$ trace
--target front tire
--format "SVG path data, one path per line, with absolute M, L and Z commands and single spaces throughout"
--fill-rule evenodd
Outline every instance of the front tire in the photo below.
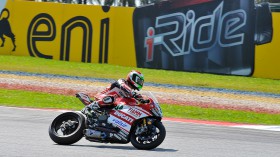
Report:
M 161 121 L 156 121 L 155 123 L 154 121 L 153 127 L 155 127 L 154 131 L 149 130 L 146 132 L 141 134 L 136 135 L 136 131 L 137 127 L 133 130 L 131 136 L 130 140 L 133 146 L 138 149 L 144 150 L 148 150 L 153 149 L 159 146 L 164 140 L 166 135 L 166 131 L 164 126 Z M 148 140 L 143 140 L 143 139 L 147 139 Z
M 75 143 L 80 140 L 83 136 L 83 131 L 85 128 L 85 119 L 83 115 L 79 113 L 75 112 L 65 112 L 56 117 L 51 124 L 49 128 L 49 135 L 52 140 L 56 143 L 62 145 L 69 145 Z

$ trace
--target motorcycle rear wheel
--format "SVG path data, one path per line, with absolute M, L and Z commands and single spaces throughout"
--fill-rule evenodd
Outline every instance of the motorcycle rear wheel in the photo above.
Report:
M 164 140 L 166 135 L 166 131 L 164 125 L 163 126 L 162 122 L 157 121 L 153 124 L 157 129 L 157 134 L 155 138 L 155 140 L 151 141 L 146 141 L 140 140 L 140 137 L 136 135 L 135 136 L 136 129 L 134 129 L 131 135 L 130 140 L 133 146 L 138 149 L 144 150 L 148 150 L 153 149 L 159 146 Z M 146 135 L 144 136 L 148 136 L 150 135 Z
M 85 128 L 85 118 L 82 114 L 75 112 L 65 112 L 56 117 L 51 124 L 49 128 L 49 135 L 52 140 L 56 143 L 62 145 L 69 145 L 75 143 L 80 140 L 83 136 L 83 131 Z

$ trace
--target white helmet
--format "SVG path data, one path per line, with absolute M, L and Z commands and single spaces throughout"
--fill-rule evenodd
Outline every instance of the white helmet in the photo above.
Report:
M 128 74 L 126 79 L 127 81 L 133 88 L 138 90 L 139 92 L 142 88 L 144 83 L 144 75 L 140 72 L 135 70 L 131 70 L 133 71 L 129 72 L 129 74 Z

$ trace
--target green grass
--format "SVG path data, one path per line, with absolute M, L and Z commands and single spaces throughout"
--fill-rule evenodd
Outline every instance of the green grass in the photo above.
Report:
M 237 123 L 252 124 L 256 124 L 273 125 L 280 124 L 280 114 L 268 114 L 251 112 L 243 111 L 227 110 L 208 108 L 204 108 L 189 106 L 185 106 L 171 105 L 163 104 L 161 106 L 165 116 L 170 117 L 184 118 L 202 120 L 216 121 L 231 122 Z
M 280 124 L 280 114 L 265 114 L 249 112 L 237 111 L 225 110 L 221 110 L 209 108 L 204 108 L 188 106 L 182 106 L 166 104 L 162 104 L 161 106 L 165 117 L 187 118 L 191 119 L 206 120 L 220 121 L 241 123 L 256 124 L 262 124 L 273 125 Z M 83 108 L 83 104 L 74 96 L 67 96 L 36 92 L 16 90 L 9 90 L 0 88 L 0 104 L 7 106 L 27 107 L 38 108 L 52 108 L 61 109 L 80 110 Z
M 130 70 L 135 69 L 140 70 L 145 76 L 145 81 L 147 82 L 166 83 L 170 84 L 183 85 L 203 87 L 210 87 L 231 89 L 249 91 L 266 92 L 271 93 L 280 94 L 280 80 L 265 79 L 259 78 L 236 76 L 227 76 L 221 75 L 207 74 L 184 72 L 180 72 L 164 70 L 144 69 L 104 64 L 82 63 L 74 62 L 70 62 L 51 60 L 30 57 L 12 56 L 0 56 L 0 70 L 20 71 L 29 72 L 39 73 L 58 74 L 74 76 L 82 76 L 100 78 L 109 78 L 113 79 L 124 78 Z
M 74 97 L 61 95 L 52 94 L 37 92 L 26 91 L 16 90 L 11 90 L 1 89 L 0 87 L 0 95 L 1 93 L 0 101 L 0 105 L 9 106 L 23 107 L 42 108 L 47 108 L 68 109 L 75 110 L 82 109 L 82 106 L 83 107 L 79 100 L 73 96 Z

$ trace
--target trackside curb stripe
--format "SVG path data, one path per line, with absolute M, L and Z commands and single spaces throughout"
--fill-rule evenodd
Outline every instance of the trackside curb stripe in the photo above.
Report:
M 243 124 L 240 124 L 236 123 L 224 122 L 211 121 L 197 120 L 186 119 L 180 118 L 163 118 L 163 120 L 168 121 L 178 122 L 189 123 L 203 124 L 212 125 L 227 126 L 239 126 Z
M 178 118 L 163 118 L 163 121 L 170 121 L 174 122 L 189 123 L 197 124 L 210 125 L 222 126 L 238 128 L 251 129 L 259 130 L 272 131 L 280 131 L 280 126 L 261 125 L 257 125 L 243 124 L 234 123 L 224 122 L 206 121 L 202 120 L 194 120 Z

